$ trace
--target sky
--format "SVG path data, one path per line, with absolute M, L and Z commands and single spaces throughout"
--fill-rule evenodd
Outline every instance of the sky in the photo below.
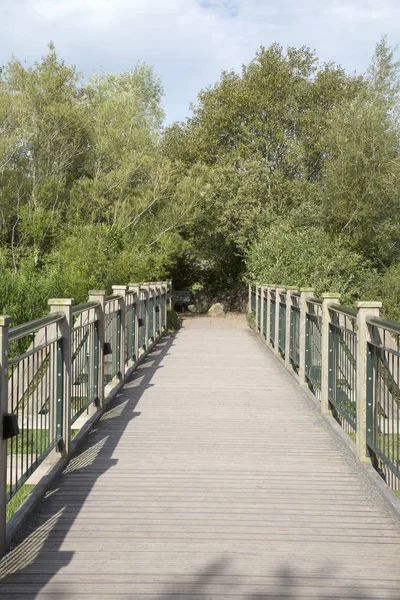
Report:
M 400 0 L 1 0 L 0 39 L 0 65 L 6 63 L 12 54 L 29 64 L 45 55 L 47 43 L 53 41 L 58 52 L 67 63 L 73 64 L 86 76 L 102 71 L 118 72 L 133 68 L 138 60 L 151 64 L 162 79 L 165 95 L 163 100 L 167 124 L 190 117 L 189 103 L 195 101 L 200 90 L 217 81 L 222 70 L 238 69 L 253 58 L 258 48 L 276 42 L 284 46 L 307 46 L 315 50 L 321 60 L 338 62 L 349 72 L 362 72 L 367 68 L 377 43 L 382 35 L 387 34 L 390 45 L 400 43 Z

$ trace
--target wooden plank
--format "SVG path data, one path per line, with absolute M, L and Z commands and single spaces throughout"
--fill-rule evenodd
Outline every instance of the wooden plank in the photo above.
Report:
M 0 564 L 0 598 L 83 600 L 119 599 L 124 600 L 218 600 L 284 598 L 339 598 L 397 599 L 400 582 L 400 527 L 319 414 L 285 370 L 240 321 L 229 318 L 218 320 L 204 318 L 188 321 L 184 329 L 158 345 L 95 428 L 79 456 L 74 459 L 38 509 L 13 549 Z

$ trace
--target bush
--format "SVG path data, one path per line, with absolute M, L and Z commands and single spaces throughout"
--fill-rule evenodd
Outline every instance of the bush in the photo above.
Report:
M 167 330 L 170 331 L 176 331 L 180 329 L 181 325 L 181 321 L 178 315 L 174 310 L 168 308 L 167 313 Z
M 246 259 L 249 280 L 281 285 L 310 286 L 315 287 L 317 296 L 324 292 L 337 292 L 342 294 L 342 304 L 351 303 L 365 293 L 368 288 L 368 282 L 375 276 L 375 272 L 370 266 L 367 260 L 358 253 L 350 248 L 340 237 L 332 237 L 320 227 L 299 228 L 289 221 L 280 221 L 261 232 L 259 239 L 249 249 Z
M 366 300 L 381 301 L 383 305 L 382 312 L 383 316 L 394 321 L 400 322 L 400 264 L 394 264 L 384 272 L 376 276 L 371 282 L 367 292 Z

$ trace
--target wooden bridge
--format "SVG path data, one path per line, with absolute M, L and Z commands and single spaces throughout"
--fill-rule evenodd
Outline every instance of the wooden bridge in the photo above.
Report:
M 58 479 L 54 482 L 1 564 L 0 599 L 98 600 L 187 600 L 348 599 L 400 599 L 400 524 L 382 488 L 372 482 L 371 473 L 356 462 L 349 437 L 332 418 L 321 415 L 319 401 L 313 399 L 241 317 L 221 319 L 196 318 L 184 321 L 184 328 L 156 344 L 110 404 Z

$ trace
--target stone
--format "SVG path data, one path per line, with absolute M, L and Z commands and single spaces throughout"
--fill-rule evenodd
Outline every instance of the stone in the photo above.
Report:
M 193 304 L 189 305 L 188 304 L 187 310 L 192 313 L 196 313 L 197 311 L 196 306 Z
M 201 313 L 207 313 L 208 310 L 213 303 L 213 299 L 209 291 L 205 289 L 203 289 L 196 292 L 194 296 L 194 303 L 196 307 L 196 312 Z
M 213 317 L 225 317 L 226 315 L 223 305 L 221 303 L 217 303 L 212 305 L 208 311 L 208 316 Z

